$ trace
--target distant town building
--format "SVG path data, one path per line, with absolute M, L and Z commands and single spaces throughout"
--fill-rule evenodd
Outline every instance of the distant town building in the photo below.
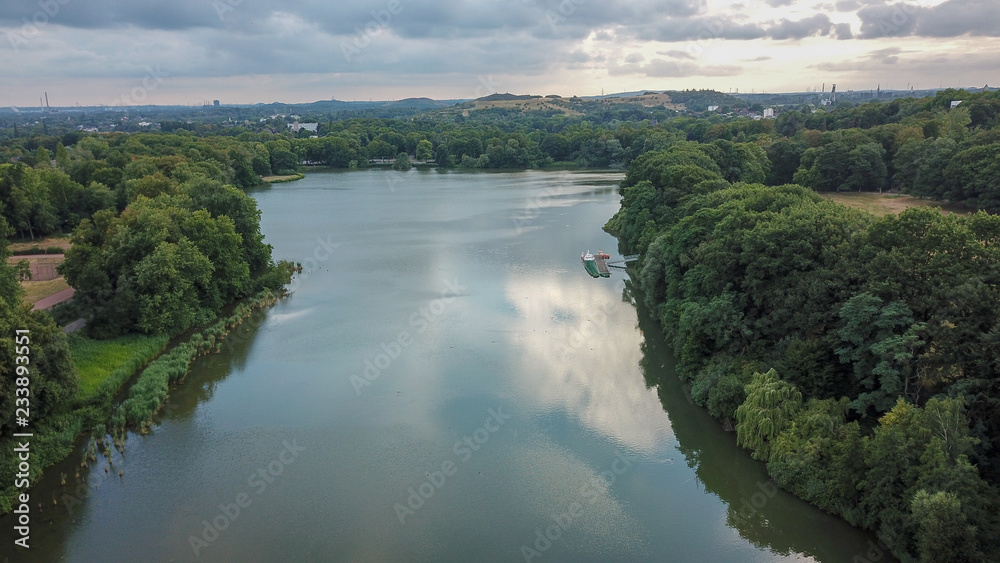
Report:
M 707 107 L 707 111 L 712 112 L 716 111 L 720 108 L 719 107 L 718 105 L 711 105 Z
M 296 121 L 287 125 L 292 131 L 297 134 L 301 130 L 306 130 L 312 132 L 316 132 L 319 124 L 317 122 L 307 123 L 300 123 Z
M 775 117 L 774 110 L 773 108 L 765 108 L 763 114 L 763 118 L 767 119 L 769 118 L 773 118 Z
M 951 101 L 950 107 L 953 108 L 954 108 L 958 106 L 962 103 L 962 100 L 953 100 L 955 101 Z

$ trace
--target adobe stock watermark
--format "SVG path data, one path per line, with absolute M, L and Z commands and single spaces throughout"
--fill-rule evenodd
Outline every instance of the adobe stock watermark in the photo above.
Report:
M 200 556 L 201 552 L 217 540 L 221 532 L 229 528 L 240 516 L 243 511 L 250 507 L 255 499 L 248 492 L 244 491 L 237 494 L 231 503 L 222 502 L 218 505 L 219 513 L 210 520 L 201 520 L 203 527 L 200 535 L 190 535 L 188 541 L 195 556 Z M 283 474 L 286 467 L 294 463 L 300 453 L 306 450 L 293 439 L 290 444 L 287 440 L 282 441 L 283 448 L 277 456 L 265 465 L 252 471 L 246 484 L 258 497 L 266 491 L 269 484 L 273 484 L 277 478 Z
M 485 76 L 481 75 L 477 77 L 478 84 L 474 91 L 474 98 L 478 99 L 490 95 L 495 94 L 499 92 L 499 88 L 502 84 L 499 82 L 495 81 L 492 75 L 487 75 Z
M 918 1 L 913 5 L 901 2 L 885 7 L 890 10 L 887 16 L 878 18 L 876 24 L 880 33 L 884 37 L 888 37 L 892 36 L 897 32 L 904 29 L 914 16 L 922 7 Z
M 146 74 L 142 79 L 140 84 L 134 87 L 127 93 L 120 96 L 107 105 L 111 107 L 120 106 L 143 105 L 146 101 L 150 92 L 155 91 L 162 83 L 164 78 L 170 75 L 162 70 L 158 64 L 155 68 L 145 65 Z
M 243 0 L 213 0 L 212 6 L 221 22 L 224 22 L 226 14 L 233 11 L 245 1 Z
M 525 199 L 524 208 L 519 214 L 511 217 L 517 234 L 521 234 L 529 222 L 541 215 L 542 211 L 545 207 L 548 199 L 561 195 L 560 190 L 551 186 L 546 188 L 536 195 Z
M 488 415 L 483 424 L 469 435 L 465 435 L 453 445 L 452 452 L 459 462 L 449 459 L 443 460 L 439 468 L 425 474 L 427 478 L 415 488 L 411 486 L 407 491 L 408 495 L 404 503 L 395 502 L 393 509 L 401 525 L 405 525 L 406 518 L 415 516 L 418 511 L 448 482 L 448 478 L 453 476 L 458 472 L 459 468 L 465 464 L 490 440 L 491 436 L 500 430 L 512 416 L 504 412 L 502 406 L 486 410 Z
M 316 238 L 317 243 L 310 255 L 301 260 L 302 271 L 294 276 L 288 287 L 289 292 L 295 291 L 302 283 L 318 270 L 319 266 L 333 257 L 334 253 L 341 245 L 341 243 L 331 241 L 333 234 L 328 234 L 325 240 L 320 237 Z
M 63 6 L 67 5 L 71 0 L 38 0 L 36 5 L 40 8 L 30 17 L 22 17 L 22 26 L 14 32 L 4 32 L 15 54 L 19 53 L 20 48 L 25 45 L 32 39 L 40 35 L 42 31 L 60 12 Z
M 743 522 L 749 522 L 751 518 L 755 516 L 759 510 L 763 509 L 766 504 L 777 494 L 777 486 L 771 481 L 763 482 L 757 481 L 756 486 L 759 490 L 755 492 L 748 498 L 742 497 L 739 509 L 734 510 L 735 516 Z
M 103 482 L 113 475 L 113 472 L 107 471 L 98 471 L 97 463 L 93 468 L 88 469 L 88 475 L 85 479 L 78 482 L 76 488 L 69 493 L 63 493 L 60 498 L 60 502 L 66 510 L 68 514 L 72 515 L 76 506 L 82 504 L 94 491 L 98 490 Z M 119 467 L 123 466 L 124 458 L 118 460 Z M 108 450 L 109 455 L 114 456 L 114 448 Z M 114 463 L 113 458 L 108 467 L 113 467 Z
M 401 330 L 395 339 L 389 342 L 382 342 L 379 347 L 379 351 L 365 359 L 362 375 L 351 374 L 348 379 L 359 397 L 363 388 L 369 386 L 381 376 L 413 341 L 413 334 L 408 330 Z M 424 332 L 443 314 L 446 309 L 467 287 L 460 284 L 457 279 L 453 281 L 446 281 L 439 297 L 430 301 L 426 306 L 420 307 L 408 317 L 409 326 L 415 329 L 418 335 Z
M 545 16 L 552 30 L 556 31 L 558 25 L 564 22 L 576 12 L 581 5 L 585 4 L 589 0 L 562 0 L 555 10 L 550 9 L 546 10 Z
M 556 346 L 561 360 L 566 361 L 581 348 L 593 344 L 596 336 L 595 331 L 599 328 L 606 326 L 610 320 L 611 304 L 605 303 L 598 307 L 596 311 L 590 319 L 579 328 L 572 328 L 569 333 L 567 340 L 559 342 Z
M 398 171 L 383 171 L 383 177 L 389 187 L 390 192 L 395 193 L 396 189 L 396 185 L 400 184 L 405 183 L 404 176 Z
M 604 471 L 583 483 L 578 493 L 579 501 L 573 501 L 568 504 L 563 512 L 551 515 L 551 522 L 535 529 L 534 541 L 520 546 L 520 551 L 526 562 L 540 557 L 552 547 L 553 543 L 561 538 L 565 532 L 569 530 L 575 522 L 585 515 L 587 507 L 596 503 L 600 497 L 602 489 L 610 488 L 616 482 L 618 477 L 626 472 L 631 465 L 631 460 L 619 451 L 611 464 L 610 470 Z
M 725 24 L 726 20 L 722 18 L 706 18 L 702 22 L 694 39 L 686 45 L 684 50 L 687 54 L 689 59 L 695 59 L 700 58 L 704 51 L 704 43 L 712 40 L 721 38 L 725 29 Z M 760 4 L 760 0 L 742 0 L 734 4 L 729 11 L 741 11 L 746 10 L 751 12 L 759 10 Z M 674 60 L 678 73 L 684 73 L 684 62 L 680 60 Z
M 887 552 L 891 554 L 891 550 L 885 540 L 879 537 L 877 543 L 871 540 L 867 540 L 867 549 L 862 555 L 853 555 L 851 563 L 873 563 L 885 560 Z M 890 541 L 895 542 L 898 538 L 892 534 L 892 530 L 886 529 L 883 535 Z
M 346 62 L 350 63 L 355 55 L 359 55 L 364 49 L 368 47 L 373 39 L 387 29 L 394 16 L 398 16 L 402 12 L 404 7 L 401 0 L 389 0 L 385 8 L 371 11 L 372 19 L 367 22 L 364 27 L 355 26 L 355 35 L 351 41 L 342 40 L 340 45 L 342 53 Z

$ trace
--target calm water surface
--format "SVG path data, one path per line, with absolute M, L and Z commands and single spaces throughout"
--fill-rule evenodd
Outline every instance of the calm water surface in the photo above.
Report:
M 32 496 L 46 501 L 32 529 L 32 559 L 42 561 L 576 561 L 849 562 L 868 553 L 871 537 L 772 487 L 764 471 L 703 410 L 690 404 L 675 375 L 661 332 L 640 305 L 624 270 L 607 279 L 591 279 L 579 263 L 583 249 L 614 251 L 617 242 L 600 229 L 618 207 L 617 174 L 544 172 L 476 174 L 416 171 L 311 173 L 303 180 L 253 192 L 263 213 L 262 228 L 277 257 L 299 260 L 305 266 L 290 297 L 242 329 L 226 352 L 200 359 L 185 384 L 175 389 L 152 434 L 131 437 L 110 474 L 93 467 L 74 483 L 79 454 L 49 472 Z M 12 523 L 2 518 L 5 538 Z

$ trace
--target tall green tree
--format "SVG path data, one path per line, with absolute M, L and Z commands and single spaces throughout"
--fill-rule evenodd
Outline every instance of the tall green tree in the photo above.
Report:
M 862 293 L 851 298 L 841 307 L 839 314 L 843 324 L 837 333 L 843 345 L 835 350 L 842 362 L 852 364 L 856 379 L 863 390 L 851 406 L 864 416 L 871 409 L 878 413 L 888 411 L 900 396 L 906 396 L 913 400 L 919 391 L 914 363 L 915 350 L 925 343 L 918 336 L 924 325 L 914 322 L 913 315 L 904 302 L 896 301 L 884 305 L 881 299 L 868 293 Z
M 751 450 L 753 457 L 766 461 L 772 459 L 773 443 L 785 428 L 789 426 L 801 407 L 802 401 L 801 393 L 792 385 L 781 380 L 773 369 L 765 373 L 755 373 L 751 383 L 746 386 L 747 397 L 743 404 L 736 410 L 736 427 L 738 444 Z

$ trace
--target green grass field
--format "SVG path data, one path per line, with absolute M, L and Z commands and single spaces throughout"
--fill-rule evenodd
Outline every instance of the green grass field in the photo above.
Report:
M 50 280 L 42 281 L 22 281 L 21 285 L 25 290 L 23 302 L 30 304 L 60 292 L 70 287 L 62 276 Z
M 263 177 L 261 178 L 262 182 L 267 183 L 280 183 L 289 182 L 301 179 L 305 177 L 305 175 L 301 173 L 286 175 L 275 175 Z
M 848 192 L 820 192 L 822 196 L 845 205 L 865 210 L 880 216 L 900 213 L 910 207 L 937 207 L 945 214 L 953 213 L 962 214 L 969 214 L 970 210 L 960 205 L 914 197 L 908 195 Z
M 108 340 L 95 340 L 73 333 L 69 338 L 69 345 L 74 364 L 77 369 L 80 383 L 77 396 L 79 400 L 86 401 L 101 393 L 113 393 L 135 372 L 164 348 L 168 340 L 167 336 L 130 335 Z

